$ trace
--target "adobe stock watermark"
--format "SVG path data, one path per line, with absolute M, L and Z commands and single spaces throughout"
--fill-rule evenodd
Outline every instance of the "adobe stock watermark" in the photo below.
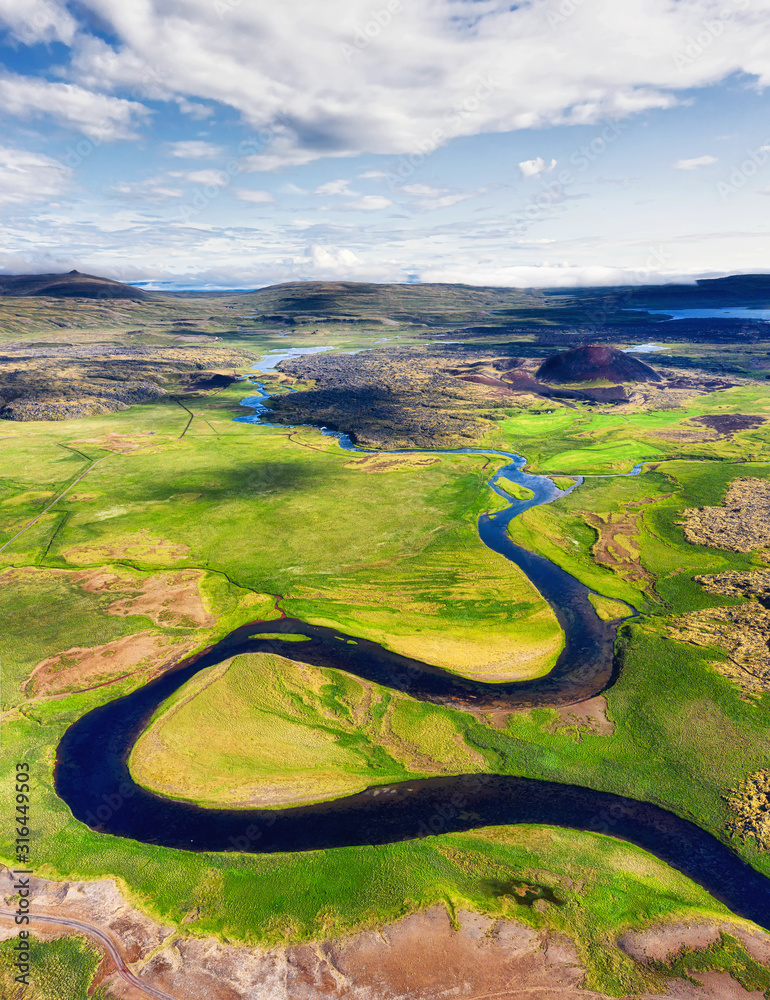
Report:
M 767 166 L 770 161 L 770 136 L 755 150 L 750 149 L 746 150 L 746 157 L 741 163 L 734 166 L 727 178 L 717 181 L 716 188 L 720 198 L 724 202 L 737 193 L 762 169 Z
M 711 18 L 703 20 L 697 33 L 688 37 L 674 55 L 673 60 L 676 67 L 680 72 L 690 67 L 722 37 L 728 27 L 733 23 L 737 12 L 742 12 L 748 9 L 750 5 L 750 0 L 730 0 L 730 6 L 725 5 Z
M 558 5 L 550 7 L 547 13 L 547 19 L 549 26 L 553 29 L 565 23 L 585 2 L 585 0 L 560 0 Z
M 383 8 L 370 12 L 368 19 L 363 25 L 356 25 L 350 42 L 340 42 L 339 48 L 348 64 L 382 34 L 383 30 L 390 26 L 395 15 L 404 12 L 404 6 L 402 0 L 387 0 Z

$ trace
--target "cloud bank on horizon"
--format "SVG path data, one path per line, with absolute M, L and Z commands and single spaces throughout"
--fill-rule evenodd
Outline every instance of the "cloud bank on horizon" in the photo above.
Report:
M 770 186 L 770 130 L 765 89 L 770 81 L 770 0 L 526 0 L 516 5 L 483 0 L 289 0 L 280 6 L 261 0 L 77 0 L 0 0 L 0 210 L 5 236 L 0 253 L 2 271 L 56 270 L 73 266 L 130 280 L 245 287 L 298 278 L 452 281 L 487 284 L 564 285 L 652 281 L 737 271 L 770 271 L 770 240 L 762 221 Z

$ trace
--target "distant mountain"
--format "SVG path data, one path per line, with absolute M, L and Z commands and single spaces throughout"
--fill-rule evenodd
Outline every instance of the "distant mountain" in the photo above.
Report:
M 249 294 L 249 298 L 262 315 L 277 315 L 300 319 L 330 317 L 353 320 L 362 319 L 429 320 L 434 317 L 451 317 L 461 322 L 467 317 L 487 316 L 488 311 L 514 307 L 543 307 L 543 297 L 539 292 L 522 289 L 449 284 L 427 283 L 384 284 L 356 282 L 299 281 L 270 286 Z
M 614 348 L 602 345 L 588 345 L 554 354 L 538 368 L 536 375 L 537 380 L 549 383 L 575 383 L 605 380 L 615 383 L 662 381 L 661 376 L 650 367 L 632 356 Z
M 151 297 L 143 290 L 106 278 L 85 274 L 74 270 L 67 273 L 7 276 L 0 274 L 0 295 L 19 296 L 44 296 L 70 298 L 75 297 L 111 299 L 128 299 L 145 300 Z

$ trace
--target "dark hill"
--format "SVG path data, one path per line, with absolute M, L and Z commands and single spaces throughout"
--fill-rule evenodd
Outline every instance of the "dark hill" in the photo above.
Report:
M 573 383 L 606 380 L 615 383 L 661 381 L 661 377 L 650 367 L 632 356 L 614 348 L 602 345 L 589 345 L 558 353 L 550 357 L 541 365 L 536 374 L 538 380 L 550 383 Z
M 146 300 L 150 297 L 142 290 L 110 279 L 86 274 L 74 270 L 63 274 L 14 275 L 0 275 L 0 295 L 19 296 L 27 297 L 32 296 L 69 297 Z

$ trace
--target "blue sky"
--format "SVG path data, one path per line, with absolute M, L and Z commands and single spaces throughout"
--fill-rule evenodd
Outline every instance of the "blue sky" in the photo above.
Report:
M 770 270 L 770 95 L 770 0 L 533 0 L 515 5 L 479 0 L 289 0 L 280 6 L 260 0 L 0 0 L 0 270 L 12 273 L 76 268 L 129 280 L 192 286 L 248 287 L 304 278 L 389 281 L 417 280 L 543 286 L 671 280 L 717 274 Z

